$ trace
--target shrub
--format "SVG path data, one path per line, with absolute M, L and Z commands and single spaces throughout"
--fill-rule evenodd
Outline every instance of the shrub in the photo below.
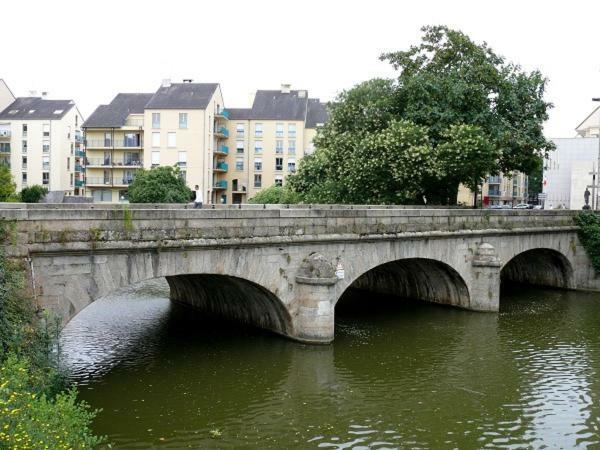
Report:
M 575 216 L 575 221 L 579 228 L 578 234 L 583 246 L 591 261 L 596 274 L 600 274 L 600 215 L 592 212 L 583 212 Z
M 145 170 L 143 169 L 138 171 L 134 180 L 129 188 L 129 201 L 133 203 L 188 203 L 192 197 L 192 193 L 181 177 L 179 169 L 175 167 L 165 166 Z
M 300 202 L 300 195 L 286 187 L 276 186 L 274 185 L 262 190 L 258 193 L 253 198 L 249 199 L 249 203 L 258 204 L 295 204 Z
M 33 185 L 22 189 L 20 193 L 20 198 L 21 202 L 30 203 L 38 203 L 48 192 L 48 188 L 38 185 Z

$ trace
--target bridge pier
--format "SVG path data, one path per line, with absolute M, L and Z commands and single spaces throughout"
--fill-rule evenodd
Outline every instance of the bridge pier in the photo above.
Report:
M 500 275 L 502 263 L 497 255 L 494 247 L 488 243 L 483 243 L 478 246 L 477 251 L 472 260 L 472 280 L 470 292 L 470 310 L 495 312 L 499 311 L 500 289 L 500 285 L 501 279 Z

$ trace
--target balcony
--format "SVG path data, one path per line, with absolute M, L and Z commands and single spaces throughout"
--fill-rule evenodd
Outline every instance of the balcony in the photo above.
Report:
M 222 190 L 227 189 L 227 181 L 225 180 L 215 181 L 213 188 L 215 190 Z
M 111 160 L 111 158 L 86 158 L 86 167 L 129 167 L 138 168 L 142 167 L 143 163 L 142 159 L 122 158 L 116 158 Z
M 114 185 L 117 186 L 128 186 L 133 183 L 134 179 L 135 178 L 119 178 L 114 180 Z
M 86 148 L 97 148 L 101 149 L 110 148 L 141 148 L 142 146 L 141 141 L 136 139 L 111 140 L 109 139 L 101 139 L 97 140 L 86 140 Z
M 227 155 L 229 153 L 229 149 L 228 146 L 224 145 L 220 145 L 215 149 L 214 153 L 217 154 Z
M 219 119 L 228 120 L 229 120 L 230 116 L 229 111 L 228 111 L 225 109 L 221 109 L 215 113 L 215 118 Z
M 215 128 L 215 133 L 214 133 L 217 138 L 227 138 L 229 135 L 229 131 L 226 127 L 220 126 L 219 126 Z
M 75 180 L 74 183 L 75 187 L 84 187 L 85 185 L 85 181 L 81 180 Z
M 11 153 L 11 149 L 10 144 L 1 144 L 0 147 L 0 154 L 9 154 Z
M 499 176 L 490 176 L 492 177 L 488 177 L 488 184 L 501 184 L 501 177 Z
M 110 158 L 86 158 L 86 167 L 111 167 L 112 163 Z
M 77 132 L 74 137 L 75 143 L 81 143 L 83 142 L 83 138 L 82 138 L 81 134 L 77 134 Z
M 213 170 L 216 172 L 227 172 L 228 170 L 228 164 L 224 162 L 219 162 L 214 166 Z
M 110 186 L 113 184 L 111 178 L 97 177 L 87 177 L 85 183 L 88 187 L 91 186 Z
M 75 172 L 82 172 L 84 171 L 83 167 L 79 164 L 75 164 L 75 168 L 74 166 Z
M 2 139 L 6 138 L 10 139 L 11 135 L 11 130 L 5 129 L 0 129 L 0 139 Z
M 75 152 L 74 153 L 76 157 L 83 157 L 85 156 L 85 152 L 82 150 L 75 150 Z
M 500 197 L 501 195 L 501 194 L 500 190 L 497 190 L 491 189 L 489 190 L 488 191 L 488 196 L 493 197 Z

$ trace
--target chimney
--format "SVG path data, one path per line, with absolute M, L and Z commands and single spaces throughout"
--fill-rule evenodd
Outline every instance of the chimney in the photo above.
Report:
M 167 88 L 171 86 L 171 80 L 169 79 L 163 79 L 162 82 L 161 87 L 163 87 Z
M 288 94 L 290 93 L 291 85 L 292 84 L 281 84 L 281 93 Z
M 301 98 L 305 98 L 307 95 L 307 91 L 305 90 L 299 90 L 298 93 L 298 97 Z
M 37 95 L 37 91 L 35 90 L 31 90 L 30 89 L 29 94 L 32 97 L 36 97 Z
M 183 83 L 192 83 L 193 79 L 183 79 L 183 81 L 182 79 Z
M 41 97 L 45 99 L 46 97 L 47 99 L 48 93 L 47 91 L 42 91 L 41 95 L 43 96 Z

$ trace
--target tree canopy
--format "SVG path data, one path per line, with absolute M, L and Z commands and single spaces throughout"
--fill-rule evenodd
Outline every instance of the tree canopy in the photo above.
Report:
M 301 160 L 298 173 L 290 177 L 290 184 L 306 201 L 354 203 L 392 203 L 421 201 L 425 196 L 430 203 L 454 203 L 460 182 L 474 189 L 489 175 L 517 170 L 528 173 L 536 168 L 540 157 L 547 155 L 554 145 L 542 135 L 542 127 L 551 104 L 543 100 L 546 80 L 538 70 L 528 73 L 494 53 L 485 43 L 477 44 L 461 32 L 443 26 L 423 27 L 423 41 L 407 50 L 382 54 L 381 59 L 390 63 L 398 73 L 396 79 L 375 79 L 364 82 L 342 93 L 329 106 L 330 118 L 315 138 L 316 153 Z
M 192 192 L 186 185 L 181 176 L 178 168 L 167 166 L 162 166 L 146 170 L 144 169 L 137 171 L 136 176 L 129 188 L 129 201 L 133 203 L 185 203 L 191 201 L 192 196 Z
M 11 172 L 9 167 L 0 163 L 0 202 L 5 202 L 13 200 L 16 192 L 16 186 L 12 178 Z
M 294 204 L 299 203 L 300 199 L 298 194 L 286 186 L 278 186 L 274 185 L 260 191 L 253 197 L 248 200 L 249 203 L 254 204 Z

